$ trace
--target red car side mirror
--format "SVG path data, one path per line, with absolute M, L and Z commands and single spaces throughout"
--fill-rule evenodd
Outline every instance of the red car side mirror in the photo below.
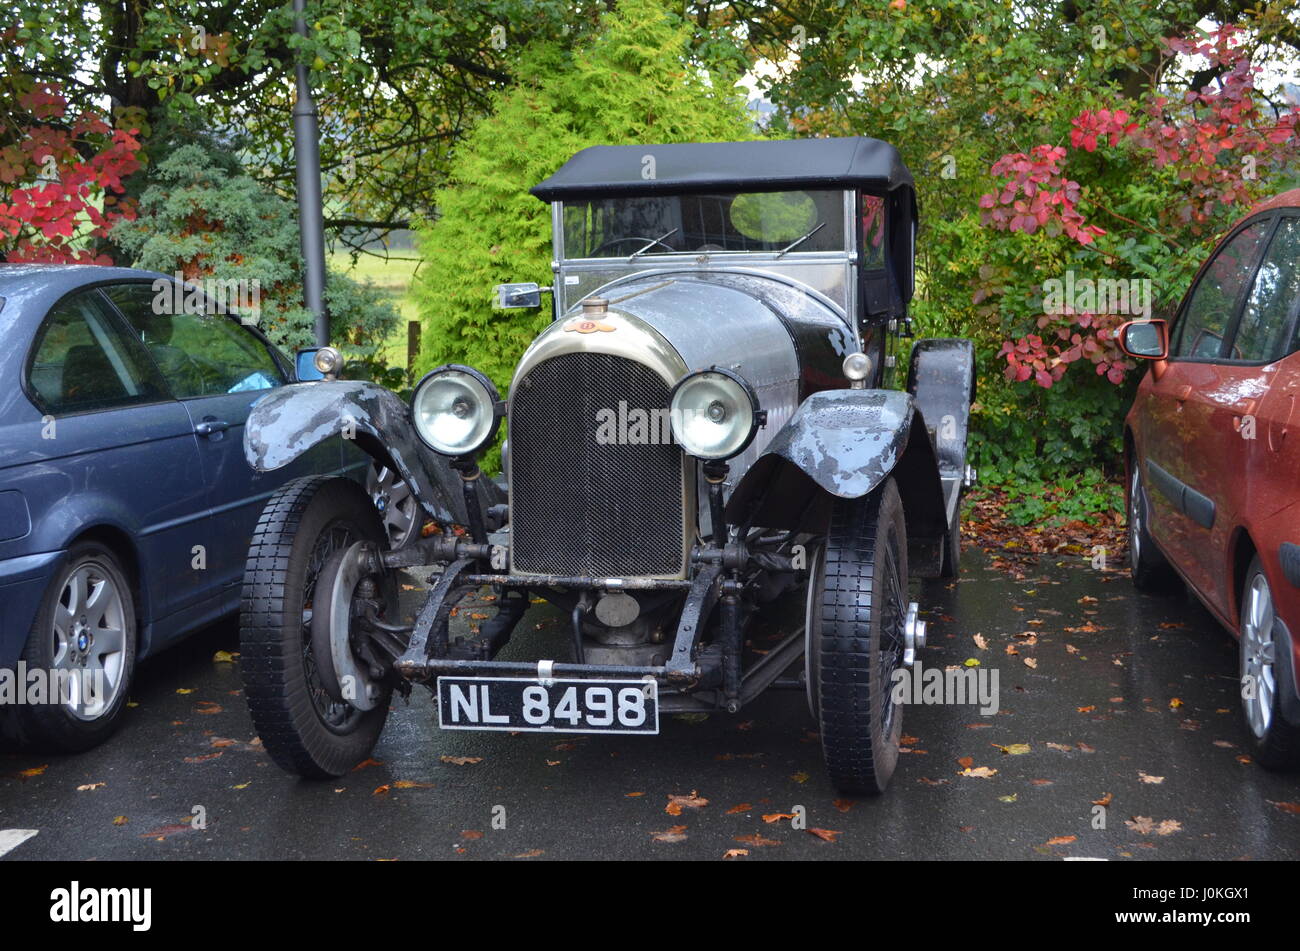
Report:
M 1168 323 L 1162 319 L 1128 321 L 1118 328 L 1116 335 L 1120 347 L 1124 353 L 1134 358 L 1161 361 L 1167 359 L 1169 348 Z

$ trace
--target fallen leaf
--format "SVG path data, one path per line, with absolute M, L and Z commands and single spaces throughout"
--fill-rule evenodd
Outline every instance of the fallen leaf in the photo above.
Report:
M 642 791 L 638 791 L 634 792 L 630 792 L 625 794 L 625 798 L 635 798 L 644 796 L 646 794 Z
M 40 766 L 21 770 L 18 775 L 22 778 L 32 778 L 43 774 L 48 768 L 48 763 Z
M 1141 782 L 1149 784 L 1158 784 L 1163 783 L 1165 776 L 1156 776 L 1150 775 L 1140 770 L 1138 774 Z
M 95 782 L 75 787 L 79 792 L 90 791 L 105 787 L 106 783 L 104 782 Z
M 685 825 L 677 825 L 661 832 L 652 833 L 652 836 L 655 841 L 667 843 L 674 843 L 683 841 L 688 838 L 685 833 L 687 828 Z
M 219 751 L 214 752 L 193 757 L 184 757 L 183 762 L 190 764 L 195 764 L 219 758 L 223 755 L 223 751 Z
M 153 838 L 159 841 L 163 841 L 171 836 L 191 831 L 194 827 L 187 822 L 170 824 L 139 835 L 143 838 Z
M 1021 743 L 1022 744 L 1013 744 L 1006 746 L 1002 746 L 998 744 L 990 744 L 1001 750 L 1002 753 L 1010 755 L 1023 755 L 1032 751 L 1030 745 Z
M 978 649 L 983 650 L 988 648 L 988 643 L 982 634 L 975 634 L 973 639 Z
M 210 701 L 199 701 L 196 706 L 195 713 L 201 715 L 211 715 L 223 713 L 223 708 L 214 702 Z
M 805 831 L 829 843 L 834 843 L 842 831 L 819 828 L 810 828 Z
M 998 800 L 1005 803 L 1015 803 L 1018 799 L 1018 794 L 1011 794 L 1007 795 L 998 797 Z
M 769 824 L 785 820 L 791 820 L 795 818 L 795 814 L 776 813 L 768 814 L 762 816 L 763 821 Z
M 1091 754 L 1096 752 L 1095 748 L 1083 742 L 1079 742 L 1076 746 L 1080 752 Z
M 478 840 L 483 838 L 483 832 L 479 830 L 461 830 L 461 836 L 463 840 Z
M 1169 700 L 1169 705 L 1170 709 L 1177 709 L 1183 706 L 1183 701 L 1176 697 Z
M 1076 841 L 1077 837 L 1073 835 L 1067 836 L 1059 836 L 1049 839 L 1045 844 L 1049 846 L 1064 845 L 1072 843 Z
M 777 846 L 781 844 L 778 840 L 768 839 L 756 833 L 746 835 L 733 837 L 735 841 L 754 846 Z
M 1024 657 L 1023 662 L 1026 666 L 1036 670 L 1037 664 L 1037 660 L 1032 657 Z
M 837 799 L 833 801 L 834 808 L 843 813 L 847 813 L 855 804 L 855 801 L 846 799 Z
M 790 777 L 797 783 L 803 784 L 807 782 L 811 776 L 805 772 L 800 771 L 794 774 Z
M 544 850 L 538 849 L 534 849 L 515 855 L 514 858 L 524 859 L 525 858 L 533 858 L 538 857 L 544 854 Z
M 962 757 L 957 760 L 958 764 L 964 768 L 962 769 L 970 769 L 973 765 L 973 757 L 967 756 L 966 757 Z
M 112 821 L 115 826 L 120 826 L 128 824 L 129 820 L 127 816 L 122 815 L 115 817 Z
M 981 766 L 982 767 L 969 768 L 962 771 L 959 775 L 978 778 L 990 778 L 998 772 L 998 770 Z
M 729 849 L 724 852 L 723 857 L 725 859 L 735 859 L 749 855 L 749 851 L 746 849 Z
M 1061 744 L 1052 742 L 1048 742 L 1046 747 L 1063 752 L 1068 752 L 1073 750 L 1073 746 L 1066 744 Z
M 213 662 L 220 663 L 232 663 L 237 656 L 239 656 L 238 652 L 230 652 L 223 650 L 217 650 L 213 657 Z
M 734 806 L 727 810 L 725 814 L 729 815 L 743 813 L 749 811 L 752 807 L 750 803 L 746 802 Z
M 681 815 L 683 808 L 700 808 L 708 804 L 708 800 L 698 796 L 697 791 L 693 790 L 690 795 L 669 795 L 665 810 L 667 814 L 675 816 Z
M 176 691 L 177 694 L 183 695 L 187 695 L 195 692 L 194 688 L 178 688 Z
M 1089 705 L 1076 708 L 1078 713 L 1089 713 L 1095 711 L 1095 705 Z
M 1092 800 L 1092 805 L 1109 806 L 1113 799 L 1113 795 L 1109 792 L 1103 794 L 1101 798 Z
M 377 760 L 369 757 L 353 767 L 351 771 L 356 772 L 372 766 L 379 766 L 383 765 L 382 761 Z
M 476 764 L 482 762 L 482 757 L 458 756 L 441 755 L 440 761 L 448 764 L 462 766 Z
M 431 783 L 424 783 L 407 780 L 399 780 L 392 783 L 392 787 L 398 789 L 431 788 L 435 788 L 435 784 Z
M 1293 814 L 1300 814 L 1300 804 L 1292 802 L 1280 802 L 1265 800 L 1282 811 Z

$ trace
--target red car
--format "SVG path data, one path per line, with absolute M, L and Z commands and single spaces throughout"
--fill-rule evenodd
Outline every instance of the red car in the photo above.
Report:
M 1158 320 L 1129 322 L 1119 330 L 1121 346 L 1129 355 L 1152 360 L 1125 424 L 1131 574 L 1138 589 L 1156 588 L 1177 574 L 1239 640 L 1242 706 L 1255 743 L 1255 759 L 1270 769 L 1300 765 L 1300 555 L 1300 189 L 1296 189 L 1262 203 L 1232 229 L 1201 268 L 1171 324 Z

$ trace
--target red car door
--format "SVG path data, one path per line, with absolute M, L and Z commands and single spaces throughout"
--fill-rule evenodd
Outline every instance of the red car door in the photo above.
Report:
M 1147 398 L 1141 455 L 1144 466 L 1143 477 L 1151 513 L 1149 530 L 1172 561 L 1207 599 L 1212 598 L 1216 582 L 1206 567 L 1217 557 L 1206 549 L 1222 550 L 1224 539 L 1214 535 L 1215 503 L 1206 492 L 1211 470 L 1218 466 L 1240 472 L 1241 460 L 1225 461 L 1224 452 L 1238 453 L 1240 439 L 1227 440 L 1220 423 L 1207 419 L 1205 392 L 1217 393 L 1213 401 L 1231 400 L 1231 407 L 1239 402 L 1231 385 L 1220 387 L 1221 358 L 1275 219 L 1270 215 L 1247 222 L 1226 239 L 1202 269 L 1182 307 L 1171 344 L 1169 361 L 1161 379 L 1144 382 Z
M 1219 357 L 1199 366 L 1193 375 L 1204 375 L 1189 395 L 1184 411 L 1195 434 L 1187 446 L 1185 507 L 1192 523 L 1189 573 L 1213 608 L 1235 627 L 1237 610 L 1232 550 L 1239 529 L 1281 507 L 1281 500 L 1268 501 L 1269 469 L 1277 463 L 1277 453 L 1269 448 L 1269 433 L 1279 434 L 1291 412 L 1284 390 L 1291 378 L 1279 361 L 1286 353 L 1290 335 L 1290 315 L 1300 254 L 1300 217 L 1281 217 L 1254 273 Z

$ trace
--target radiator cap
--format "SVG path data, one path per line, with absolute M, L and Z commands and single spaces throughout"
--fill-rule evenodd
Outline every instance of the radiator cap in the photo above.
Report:
M 602 315 L 607 313 L 608 305 L 609 301 L 605 298 L 601 297 L 594 297 L 586 299 L 582 302 L 583 314 L 588 317 Z

